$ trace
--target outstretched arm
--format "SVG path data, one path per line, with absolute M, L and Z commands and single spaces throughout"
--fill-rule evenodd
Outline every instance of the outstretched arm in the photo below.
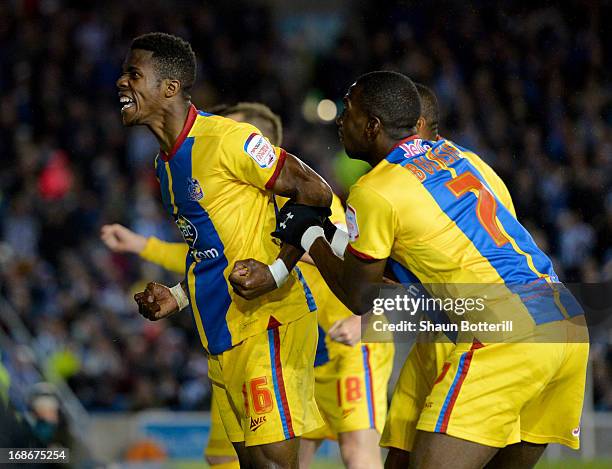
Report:
M 185 270 L 185 260 L 188 250 L 188 246 L 184 243 L 172 243 L 160 240 L 155 237 L 151 237 L 147 238 L 120 224 L 115 223 L 102 226 L 100 236 L 105 245 L 114 252 L 138 254 L 141 258 L 159 265 L 168 270 L 182 274 Z

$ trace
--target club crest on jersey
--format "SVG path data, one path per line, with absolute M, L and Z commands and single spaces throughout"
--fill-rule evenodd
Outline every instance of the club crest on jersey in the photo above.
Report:
M 346 214 L 346 222 L 348 231 L 349 239 L 352 242 L 356 241 L 359 236 L 359 230 L 357 222 L 357 216 L 356 211 L 351 205 L 347 204 Z
M 274 149 L 267 139 L 266 139 L 260 134 L 252 133 L 245 142 L 244 147 L 244 151 L 262 168 L 270 168 L 276 160 L 276 155 Z
M 204 196 L 203 191 L 197 179 L 193 178 L 187 178 L 187 198 L 192 201 L 197 201 L 201 200 Z

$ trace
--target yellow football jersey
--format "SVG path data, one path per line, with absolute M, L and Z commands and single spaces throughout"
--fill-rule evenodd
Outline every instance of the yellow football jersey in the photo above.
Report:
M 189 248 L 185 263 L 190 301 L 197 327 L 203 346 L 213 355 L 221 353 L 247 338 L 266 330 L 270 322 L 284 324 L 295 320 L 317 308 L 306 282 L 293 271 L 283 286 L 254 300 L 248 301 L 236 295 L 227 280 L 236 260 L 251 258 L 270 264 L 277 258 L 279 249 L 270 236 L 275 227 L 274 203 L 269 191 L 282 167 L 286 153 L 281 149 L 273 146 L 252 125 L 198 111 L 192 105 L 184 128 L 170 154 L 160 153 L 156 159 L 156 172 L 161 188 L 163 206 L 174 218 Z
M 477 297 L 483 294 L 483 287 L 475 284 L 497 284 L 488 300 L 484 318 L 491 321 L 496 313 L 507 320 L 510 313 L 517 323 L 540 324 L 582 314 L 580 307 L 566 290 L 560 287 L 550 259 L 540 250 L 524 227 L 517 221 L 509 194 L 503 183 L 490 167 L 472 152 L 444 139 L 435 142 L 425 141 L 415 136 L 401 142 L 376 166 L 351 188 L 347 204 L 346 219 L 350 242 L 348 248 L 354 255 L 368 259 L 390 259 L 412 273 L 438 297 Z M 492 299 L 501 299 L 499 308 Z M 460 292 L 456 284 L 463 284 Z M 534 288 L 539 289 L 534 296 Z

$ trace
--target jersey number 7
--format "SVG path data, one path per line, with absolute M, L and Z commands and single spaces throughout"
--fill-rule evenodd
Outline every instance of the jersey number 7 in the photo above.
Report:
M 477 197 L 476 214 L 482 226 L 488 233 L 498 247 L 502 246 L 509 242 L 508 238 L 503 234 L 496 222 L 497 201 L 493 195 L 482 182 L 471 171 L 466 171 L 445 184 L 452 193 L 458 198 L 470 191 L 474 191 Z

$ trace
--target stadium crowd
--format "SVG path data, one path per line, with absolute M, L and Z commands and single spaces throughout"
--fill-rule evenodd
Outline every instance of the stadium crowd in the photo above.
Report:
M 160 406 L 178 409 L 201 409 L 208 399 L 207 365 L 189 314 L 184 312 L 169 320 L 149 324 L 138 315 L 131 295 L 151 279 L 170 282 L 164 272 L 133 257 L 113 254 L 98 239 L 103 223 L 120 222 L 143 234 L 176 240 L 179 233 L 160 207 L 153 165 L 157 145 L 144 129 L 122 129 L 115 83 L 131 37 L 158 29 L 190 39 L 199 59 L 198 82 L 192 99 L 200 108 L 239 101 L 262 101 L 283 117 L 286 149 L 308 161 L 342 193 L 342 164 L 333 164 L 340 149 L 333 124 L 306 120 L 304 103 L 314 96 L 339 102 L 346 88 L 361 73 L 376 69 L 394 69 L 434 88 L 441 106 L 440 134 L 482 155 L 508 184 L 519 218 L 543 249 L 554 258 L 560 279 L 569 282 L 600 282 L 612 280 L 612 190 L 612 91 L 609 87 L 612 43 L 604 34 L 604 21 L 612 12 L 596 2 L 572 1 L 556 7 L 537 7 L 537 3 L 505 2 L 503 11 L 484 2 L 437 9 L 433 14 L 393 2 L 337 2 L 337 24 L 320 37 L 316 53 L 309 49 L 308 31 L 291 29 L 299 10 L 290 19 L 254 2 L 208 2 L 184 1 L 177 3 L 153 2 L 146 8 L 114 0 L 96 6 L 67 1 L 0 2 L 0 143 L 5 155 L 0 161 L 0 291 L 28 326 L 36 341 L 2 351 L 2 359 L 12 378 L 12 397 L 18 406 L 37 376 L 32 370 L 33 351 L 47 358 L 45 367 L 65 378 L 88 410 L 136 410 Z M 592 337 L 597 408 L 612 410 L 612 346 L 604 331 Z

